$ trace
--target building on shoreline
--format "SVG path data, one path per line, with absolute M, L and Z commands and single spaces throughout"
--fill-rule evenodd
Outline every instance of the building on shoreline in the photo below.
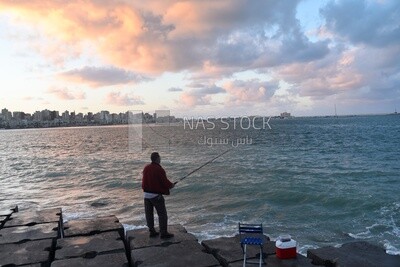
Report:
M 108 111 L 104 110 L 97 113 L 88 112 L 87 114 L 71 112 L 67 110 L 60 114 L 59 111 L 51 111 L 46 109 L 41 111 L 35 111 L 32 116 L 31 114 L 19 111 L 11 112 L 5 108 L 1 110 L 0 119 L 0 129 L 40 128 L 59 127 L 84 126 L 109 125 L 121 125 L 131 123 L 133 122 L 129 120 L 129 117 L 135 117 L 140 119 L 133 123 L 154 123 L 158 122 L 156 112 L 152 115 L 148 113 L 140 113 L 134 114 L 129 111 L 122 113 L 111 113 Z M 173 116 L 168 116 L 168 118 L 162 117 L 164 120 L 167 119 L 171 122 L 175 122 L 178 120 Z
M 280 118 L 283 119 L 292 118 L 291 113 L 287 112 L 284 112 L 280 114 Z

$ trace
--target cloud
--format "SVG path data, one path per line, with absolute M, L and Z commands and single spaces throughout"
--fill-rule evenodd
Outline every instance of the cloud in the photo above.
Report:
M 384 47 L 399 43 L 400 35 L 400 27 L 399 18 L 400 2 L 396 0 L 392 1 L 372 1 L 356 0 L 354 1 L 331 1 L 326 7 L 321 10 L 321 14 L 325 17 L 327 28 L 338 35 L 347 39 L 354 44 L 360 43 L 380 47 Z
M 52 87 L 47 90 L 47 93 L 55 96 L 59 99 L 64 100 L 82 100 L 86 98 L 86 97 L 85 93 L 81 92 L 73 92 L 66 88 L 62 88 Z
M 93 87 L 97 87 L 114 85 L 131 83 L 136 82 L 140 82 L 149 80 L 148 78 L 142 75 L 116 68 L 112 67 L 93 67 L 87 66 L 80 69 L 74 69 L 58 74 L 63 78 L 69 81 L 80 83 L 86 83 Z
M 270 100 L 279 86 L 278 82 L 272 81 L 261 81 L 258 79 L 252 79 L 250 80 L 235 80 L 227 82 L 221 87 L 215 85 L 209 86 L 205 86 L 201 84 L 194 83 L 189 85 L 189 87 L 195 88 L 184 92 L 180 95 L 180 101 L 186 105 L 192 107 L 200 105 L 212 105 L 213 95 L 221 94 L 225 94 L 226 96 L 224 105 L 246 105 L 258 103 L 264 103 Z
M 400 25 L 398 17 L 400 2 L 395 0 L 339 1 L 320 2 L 320 23 L 312 17 L 302 18 L 298 11 L 300 0 L 260 1 L 235 0 L 229 1 L 185 1 L 172 0 L 136 1 L 112 0 L 108 1 L 90 0 L 86 1 L 72 0 L 66 4 L 62 1 L 42 0 L 23 1 L 3 0 L 0 4 L 0 16 L 18 36 L 26 34 L 26 38 L 18 42 L 31 44 L 27 51 L 36 51 L 48 60 L 57 64 L 74 63 L 67 66 L 76 66 L 76 62 L 99 62 L 109 67 L 81 67 L 59 73 L 63 79 L 96 87 L 143 82 L 162 73 L 183 73 L 190 84 L 186 88 L 170 87 L 168 92 L 179 92 L 179 100 L 187 106 L 205 105 L 214 106 L 216 100 L 225 99 L 227 105 L 247 106 L 272 101 L 293 103 L 306 99 L 308 106 L 318 102 L 329 103 L 330 99 L 391 100 L 399 98 L 400 63 Z M 130 103 L 141 100 L 130 95 L 114 95 L 110 99 L 110 103 Z M 266 75 L 264 80 L 231 80 L 239 73 L 249 72 L 257 76 Z M 273 96 L 280 84 L 287 86 L 287 96 Z M 309 24 L 319 23 L 314 29 L 309 29 Z M 67 90 L 62 97 L 71 98 Z
M 105 103 L 107 104 L 119 106 L 123 106 L 140 105 L 144 105 L 144 103 L 141 99 L 140 97 L 132 95 L 133 94 L 123 94 L 119 92 L 111 92 L 106 96 Z
M 203 69 L 207 62 L 228 76 L 236 71 L 247 69 L 278 65 L 295 61 L 310 61 L 324 57 L 328 50 L 326 42 L 311 42 L 301 30 L 296 14 L 297 5 L 300 1 L 287 0 L 279 1 L 261 1 L 249 2 L 244 0 L 224 1 L 154 1 L 151 4 L 116 0 L 106 1 L 89 0 L 84 2 L 76 0 L 69 1 L 67 5 L 62 2 L 47 0 L 18 1 L 4 0 L 0 5 L 0 11 L 10 14 L 18 20 L 38 29 L 52 40 L 59 40 L 63 47 L 70 46 L 74 57 L 88 50 L 102 60 L 119 69 L 128 70 L 138 73 L 160 73 L 170 71 L 174 72 L 189 69 L 200 74 L 208 69 Z M 108 80 L 100 80 L 100 84 L 107 84 Z M 57 54 L 53 49 L 53 55 Z
M 168 89 L 168 92 L 179 92 L 184 90 L 181 88 L 176 87 L 172 87 Z
M 266 102 L 272 97 L 274 93 L 278 88 L 278 82 L 268 81 L 261 81 L 258 79 L 254 79 L 245 81 L 241 80 L 234 80 L 226 83 L 224 86 L 225 89 L 228 94 L 228 103 L 234 104 L 257 103 L 261 103 Z
M 215 85 L 206 86 L 198 84 L 193 85 L 198 88 L 183 92 L 180 96 L 180 100 L 184 105 L 192 107 L 199 105 L 208 105 L 212 104 L 212 95 L 214 95 L 227 92 L 222 88 Z

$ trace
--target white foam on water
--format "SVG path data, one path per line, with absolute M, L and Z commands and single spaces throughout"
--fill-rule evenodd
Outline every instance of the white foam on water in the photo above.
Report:
M 393 255 L 400 255 L 400 249 L 397 248 L 392 245 L 388 240 L 384 240 L 384 246 L 386 250 L 386 253 Z
M 136 225 L 126 224 L 122 224 L 125 230 L 125 232 L 127 231 L 146 228 L 148 227 L 145 225 Z
M 122 224 L 124 229 L 124 236 L 126 236 L 127 231 L 139 229 L 143 229 L 148 227 L 144 225 L 136 225 L 126 224 Z
M 310 249 L 315 249 L 319 248 L 318 246 L 314 245 L 307 245 L 299 246 L 299 243 L 297 243 L 298 250 L 297 252 L 302 255 L 305 256 L 307 256 L 307 251 Z
M 355 239 L 365 239 L 372 238 L 373 236 L 369 230 L 366 231 L 354 234 L 352 233 L 348 233 L 349 236 Z
M 63 212 L 63 222 L 65 223 L 69 221 L 70 220 L 87 219 L 92 218 L 96 216 L 96 213 L 87 211 L 83 212 Z

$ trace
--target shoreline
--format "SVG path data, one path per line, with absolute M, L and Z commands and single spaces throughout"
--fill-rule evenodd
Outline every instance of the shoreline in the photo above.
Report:
M 101 122 L 85 122 L 65 123 L 67 122 L 59 123 L 52 123 L 52 121 L 44 121 L 42 122 L 37 122 L 37 124 L 16 124 L 12 126 L 8 125 L 8 126 L 0 124 L 0 130 L 12 130 L 35 129 L 41 129 L 64 128 L 94 127 L 115 126 L 127 126 L 132 125 L 126 121 L 120 122 L 103 123 Z M 343 118 L 364 117 L 387 116 L 396 116 L 400 115 L 400 113 L 380 113 L 378 114 L 354 114 L 332 115 L 320 115 L 298 116 L 292 116 L 287 118 L 283 118 L 279 116 L 270 116 L 269 115 L 270 119 L 279 121 L 282 120 L 305 119 L 338 119 Z M 169 124 L 179 125 L 184 122 L 184 118 L 176 118 Z M 141 124 L 137 123 L 133 124 L 134 125 L 157 125 L 157 122 L 145 122 Z M 249 117 L 262 117 L 260 116 L 253 116 L 253 115 Z M 212 119 L 218 119 L 213 117 Z M 202 118 L 201 116 L 198 118 Z
M 241 266 L 243 257 L 238 236 L 219 238 L 199 241 L 194 235 L 190 233 L 181 225 L 170 225 L 169 230 L 176 235 L 171 239 L 149 238 L 147 228 L 125 229 L 117 217 L 111 215 L 86 219 L 72 219 L 65 222 L 63 218 L 63 212 L 61 208 L 56 208 L 40 210 L 20 210 L 16 207 L 0 207 L 0 266 L 7 265 L 20 266 L 30 264 L 29 266 L 51 266 L 55 267 L 72 266 L 98 266 L 99 262 L 103 266 L 151 266 L 160 263 L 164 266 Z M 361 241 L 346 243 L 339 247 L 325 247 L 308 250 L 306 257 L 297 253 L 297 257 L 290 259 L 280 259 L 276 254 L 275 242 L 265 235 L 263 251 L 263 262 L 269 266 L 349 266 L 400 266 L 400 255 L 388 255 L 383 248 L 367 242 Z M 249 259 L 258 259 L 259 253 L 256 248 L 251 248 L 248 253 Z

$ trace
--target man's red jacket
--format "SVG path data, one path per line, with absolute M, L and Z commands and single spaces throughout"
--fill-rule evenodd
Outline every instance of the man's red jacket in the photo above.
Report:
M 169 189 L 173 188 L 173 183 L 168 180 L 165 170 L 157 163 L 152 162 L 146 166 L 145 167 L 143 171 L 142 186 L 142 188 L 144 192 L 161 194 L 165 195 L 169 195 L 170 193 Z

